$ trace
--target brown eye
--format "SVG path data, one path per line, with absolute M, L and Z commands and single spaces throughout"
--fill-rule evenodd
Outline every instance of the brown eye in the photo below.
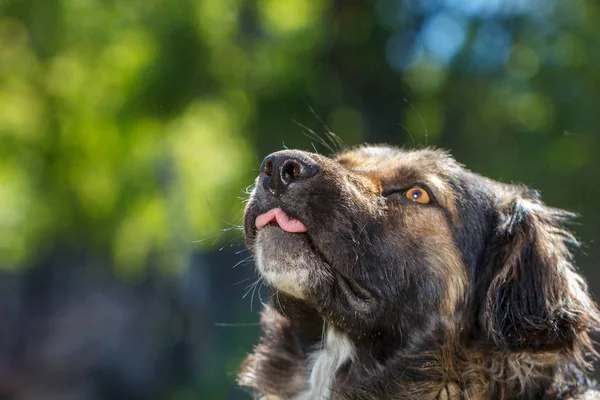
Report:
M 405 192 L 405 197 L 413 201 L 424 204 L 430 203 L 431 200 L 429 195 L 427 191 L 424 189 L 420 187 L 413 187 Z

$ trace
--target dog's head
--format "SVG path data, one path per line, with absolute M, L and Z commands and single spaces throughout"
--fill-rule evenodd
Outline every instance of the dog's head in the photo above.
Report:
M 317 154 L 288 150 L 271 154 L 263 161 L 255 187 L 246 209 L 244 225 L 247 243 L 254 253 L 260 273 L 277 294 L 276 306 L 284 315 L 313 322 L 317 332 L 322 321 L 353 338 L 393 337 L 404 346 L 414 347 L 453 331 L 466 340 L 481 342 L 501 350 L 525 350 L 572 349 L 576 341 L 588 341 L 586 331 L 597 328 L 598 311 L 588 294 L 586 284 L 574 269 L 569 248 L 576 240 L 561 226 L 572 214 L 545 206 L 536 193 L 521 186 L 501 184 L 468 171 L 444 152 L 433 150 L 409 151 L 395 148 L 367 146 L 344 152 L 331 159 Z

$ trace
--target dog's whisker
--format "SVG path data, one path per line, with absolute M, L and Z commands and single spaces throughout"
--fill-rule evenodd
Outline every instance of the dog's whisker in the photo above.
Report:
M 235 264 L 232 268 L 233 269 L 234 269 L 238 266 L 245 263 L 249 262 L 253 260 L 253 255 L 249 255 L 249 256 L 241 260 Z
M 243 299 L 247 297 L 247 296 L 259 283 L 263 278 L 261 277 L 259 277 L 255 282 L 250 285 L 249 285 L 245 288 L 248 289 L 242 297 Z
M 301 128 L 302 128 L 301 133 L 308 138 L 317 142 L 333 153 L 335 152 L 334 148 L 326 141 L 315 132 L 311 129 L 305 125 L 299 122 L 294 120 L 293 122 Z
M 313 142 L 311 140 L 311 146 L 312 146 L 314 151 L 316 154 L 320 154 L 320 153 L 317 149 Z
M 216 322 L 212 325 L 219 327 L 230 327 L 234 328 L 241 327 L 251 327 L 260 326 L 260 322 L 244 323 L 228 323 Z
M 253 301 L 257 286 L 258 288 L 260 286 L 263 279 L 262 276 L 253 286 L 251 299 L 250 304 L 250 309 L 252 313 L 253 307 Z
M 258 289 L 258 297 L 259 301 L 263 307 L 267 306 L 267 304 L 263 299 L 261 295 L 261 289 L 264 285 L 261 283 L 261 285 Z
M 316 112 L 313 107 L 309 105 L 308 107 L 311 112 L 316 119 L 321 123 L 325 130 L 325 136 L 331 144 L 332 148 L 331 152 L 335 153 L 337 149 L 337 151 L 341 151 L 344 147 L 343 143 L 339 136 L 332 132 L 332 131 L 323 120 Z

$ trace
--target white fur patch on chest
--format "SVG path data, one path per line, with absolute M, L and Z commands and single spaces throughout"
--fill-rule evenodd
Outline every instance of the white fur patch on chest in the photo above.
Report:
M 347 361 L 353 358 L 355 354 L 355 350 L 353 345 L 346 335 L 337 332 L 331 327 L 327 332 L 323 348 L 317 350 L 310 355 L 309 360 L 309 368 L 310 372 L 308 382 L 308 390 L 300 394 L 295 400 L 325 400 L 331 398 L 336 371 Z

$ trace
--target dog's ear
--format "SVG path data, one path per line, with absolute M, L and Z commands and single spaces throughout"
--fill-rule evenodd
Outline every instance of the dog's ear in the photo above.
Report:
M 591 348 L 588 332 L 597 330 L 599 322 L 598 311 L 588 292 L 586 283 L 575 270 L 569 247 L 578 245 L 576 239 L 564 228 L 564 224 L 574 216 L 570 213 L 545 206 L 535 193 L 515 189 L 503 194 L 496 211 L 495 231 L 486 255 L 486 264 L 478 282 L 476 299 L 479 303 L 478 325 L 495 345 L 505 350 L 528 350 L 532 351 L 558 349 L 587 351 Z

